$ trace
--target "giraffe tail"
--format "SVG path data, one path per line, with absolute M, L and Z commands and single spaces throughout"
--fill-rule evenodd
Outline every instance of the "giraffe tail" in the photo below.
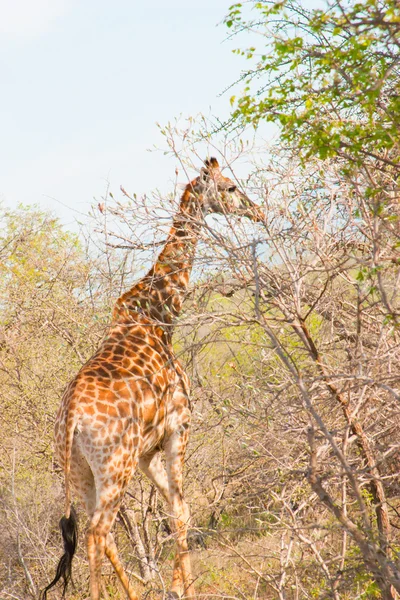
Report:
M 70 473 L 71 467 L 71 457 L 73 441 L 75 429 L 77 424 L 73 414 L 69 411 L 68 411 L 66 423 L 66 435 L 65 446 L 64 467 L 65 489 L 65 516 L 68 520 L 69 516 L 70 518 L 71 506 Z
M 57 584 L 61 578 L 63 581 L 63 587 L 62 598 L 64 598 L 68 584 L 72 579 L 71 574 L 72 560 L 77 548 L 78 529 L 77 522 L 77 515 L 75 510 L 71 503 L 70 483 L 69 482 L 72 444 L 75 427 L 74 421 L 68 419 L 67 424 L 64 471 L 65 475 L 65 494 L 66 498 L 65 515 L 61 519 L 59 523 L 63 541 L 64 549 L 64 553 L 58 563 L 54 579 L 47 585 L 41 593 L 40 600 L 47 600 L 47 592 Z
M 71 505 L 69 517 L 64 516 L 60 521 L 60 528 L 62 535 L 64 547 L 64 553 L 59 561 L 54 579 L 52 580 L 42 592 L 40 598 L 42 600 L 47 600 L 47 592 L 56 585 L 59 580 L 63 579 L 63 588 L 62 597 L 64 598 L 68 584 L 71 579 L 71 571 L 72 559 L 75 553 L 77 545 L 77 535 L 78 531 L 77 524 L 77 516 L 73 506 Z

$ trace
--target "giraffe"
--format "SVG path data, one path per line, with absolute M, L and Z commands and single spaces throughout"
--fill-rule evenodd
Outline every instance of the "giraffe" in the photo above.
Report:
M 55 578 L 42 592 L 42 600 L 46 600 L 48 591 L 62 578 L 64 595 L 71 576 L 71 563 L 76 548 L 77 532 L 75 511 L 71 505 L 71 487 L 85 508 L 90 522 L 86 538 L 90 575 L 90 599 L 100 599 L 101 565 L 105 555 L 111 563 L 129 600 L 138 599 L 119 558 L 111 529 L 130 479 L 138 467 L 150 478 L 168 504 L 177 548 L 173 572 L 170 597 L 194 598 L 194 586 L 187 541 L 189 510 L 183 497 L 182 470 L 190 423 L 189 380 L 172 349 L 172 336 L 174 321 L 179 314 L 188 285 L 202 218 L 209 212 L 242 215 L 254 221 L 263 221 L 263 214 L 229 178 L 223 177 L 217 159 L 206 159 L 198 177 L 186 186 L 166 242 L 156 261 L 147 274 L 116 301 L 109 330 L 101 345 L 66 388 L 56 417 L 55 430 L 55 453 L 65 477 L 65 515 L 60 522 L 65 551 L 58 565 Z M 165 468 L 161 458 L 161 451 L 165 452 Z

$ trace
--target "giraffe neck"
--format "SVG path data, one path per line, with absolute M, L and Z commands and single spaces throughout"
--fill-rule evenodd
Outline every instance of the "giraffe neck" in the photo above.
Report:
M 166 242 L 154 265 L 147 274 L 118 300 L 114 312 L 114 321 L 123 321 L 136 319 L 138 314 L 149 319 L 171 335 L 173 320 L 180 312 L 188 284 L 201 225 L 201 213 L 198 202 L 189 184 L 186 189 L 181 199 L 179 210 L 175 217 Z

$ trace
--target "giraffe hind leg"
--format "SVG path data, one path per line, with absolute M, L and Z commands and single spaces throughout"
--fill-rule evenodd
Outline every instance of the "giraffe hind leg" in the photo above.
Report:
M 101 567 L 104 556 L 107 556 L 116 574 L 126 593 L 129 600 L 138 600 L 138 596 L 135 593 L 119 557 L 116 545 L 110 531 L 113 522 L 119 509 L 122 498 L 121 494 L 121 498 L 113 501 L 112 506 L 105 506 L 101 512 L 97 510 L 92 519 L 87 536 L 87 547 L 90 571 L 90 586 L 91 600 L 100 600 Z
M 94 476 L 96 487 L 96 507 L 92 516 L 87 536 L 87 545 L 90 573 L 90 584 L 91 600 L 99 600 L 100 596 L 101 566 L 105 554 L 110 561 L 118 578 L 130 600 L 139 600 L 130 584 L 129 579 L 119 558 L 116 546 L 111 535 L 111 529 L 121 504 L 126 489 L 137 464 L 137 453 L 130 453 L 118 448 L 109 454 L 107 461 L 103 461 L 101 466 Z
M 138 598 L 133 589 L 131 585 L 128 577 L 120 560 L 115 542 L 111 533 L 109 533 L 106 539 L 105 553 L 110 562 L 122 585 L 129 599 L 130 600 L 137 600 Z
M 89 563 L 91 574 L 91 597 L 100 598 L 101 563 L 105 554 L 108 558 L 129 599 L 130 600 L 137 600 L 137 596 L 131 585 L 119 558 L 117 548 L 110 530 L 121 501 L 125 487 L 119 493 L 120 499 L 114 500 L 112 514 L 111 525 L 109 519 L 105 521 L 100 511 L 96 511 L 97 493 L 94 475 L 79 445 L 74 445 L 72 454 L 71 475 L 71 481 L 76 494 L 85 507 L 87 513 L 91 523 L 87 536 L 87 544 Z M 107 496 L 107 489 L 103 489 L 100 498 Z M 107 525 L 102 528 L 101 523 Z

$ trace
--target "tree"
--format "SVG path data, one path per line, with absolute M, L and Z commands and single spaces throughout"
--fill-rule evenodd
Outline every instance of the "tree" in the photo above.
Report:
M 364 523 L 362 540 L 343 512 L 343 502 L 333 500 L 323 483 L 327 476 L 318 471 L 315 431 L 325 439 L 344 470 L 364 517 L 368 512 L 361 493 L 363 486 L 352 468 L 348 469 L 311 392 L 305 381 L 308 376 L 282 340 L 268 324 L 270 339 L 297 386 L 311 417 L 309 438 L 310 450 L 309 482 L 317 495 L 356 542 L 384 598 L 394 598 L 393 584 L 399 592 L 397 559 L 384 481 L 385 465 L 379 458 L 371 434 L 372 422 L 360 420 L 358 413 L 364 392 L 355 383 L 348 395 L 344 383 L 339 384 L 338 366 L 348 379 L 356 377 L 355 368 L 362 371 L 365 357 L 360 348 L 351 350 L 353 340 L 348 328 L 350 313 L 357 307 L 354 317 L 358 323 L 355 342 L 369 318 L 381 323 L 380 335 L 398 336 L 399 314 L 398 266 L 399 261 L 399 143 L 400 139 L 399 60 L 400 7 L 392 0 L 343 3 L 335 0 L 322 9 L 306 10 L 297 2 L 253 2 L 257 18 L 245 19 L 241 4 L 232 5 L 226 25 L 236 33 L 260 33 L 265 44 L 260 50 L 254 46 L 241 53 L 257 64 L 243 75 L 246 87 L 233 112 L 232 123 L 251 123 L 257 126 L 263 120 L 277 122 L 280 126 L 279 142 L 286 145 L 288 160 L 299 156 L 305 183 L 293 199 L 298 222 L 283 197 L 283 211 L 291 232 L 304 240 L 302 249 L 293 239 L 291 249 L 285 245 L 288 234 L 280 235 L 274 247 L 290 280 L 277 286 L 264 264 L 256 268 L 260 298 L 280 311 L 282 320 L 289 325 L 311 358 L 331 397 L 342 411 L 344 420 L 355 438 L 369 476 L 371 504 L 376 513 L 377 533 L 369 517 Z M 328 315 L 335 339 L 345 341 L 344 350 L 353 360 L 345 366 L 338 351 L 336 364 L 322 351 L 323 341 L 311 333 L 307 320 L 322 318 L 321 325 Z M 350 286 L 341 292 L 353 308 L 348 315 L 343 302 L 333 307 L 339 280 Z M 379 347 L 379 335 L 361 343 L 364 350 L 370 343 L 372 353 Z M 310 297 L 311 272 L 321 274 Z M 330 193 L 331 216 L 337 211 L 332 221 L 327 212 L 328 189 Z M 382 411 L 392 405 L 389 397 L 383 401 Z M 322 308 L 329 296 L 333 304 L 330 309 Z M 373 559 L 369 552 L 371 540 L 376 546 Z M 273 222 L 268 227 L 271 237 L 276 231 Z M 398 398 L 396 388 L 391 387 L 392 398 Z M 336 183 L 327 176 L 328 172 L 335 173 Z M 372 317 L 371 308 L 384 317 Z M 329 238 L 335 244 L 323 247 Z M 368 368 L 372 369 L 373 360 L 371 355 Z M 374 385 L 380 385 L 373 375 Z M 265 290 L 272 285 L 272 293 Z M 324 224 L 319 220 L 324 213 Z
M 256 124 L 263 120 L 277 122 L 281 127 L 281 140 L 296 150 L 304 160 L 313 156 L 321 158 L 339 157 L 343 159 L 342 165 L 348 169 L 353 165 L 362 165 L 366 159 L 372 159 L 377 167 L 393 174 L 399 173 L 400 126 L 399 65 L 400 35 L 400 8 L 397 0 L 368 0 L 344 2 L 337 0 L 327 3 L 325 8 L 309 10 L 295 0 L 251 2 L 257 17 L 245 19 L 241 4 L 233 4 L 224 22 L 235 33 L 247 32 L 261 34 L 262 41 L 244 51 L 237 51 L 256 64 L 241 77 L 247 86 L 236 103 L 232 120 Z
M 246 168 L 249 178 L 236 183 L 266 210 L 263 224 L 209 217 L 204 222 L 190 290 L 175 332 L 174 347 L 192 378 L 193 423 L 186 463 L 186 493 L 192 508 L 191 548 L 194 552 L 199 594 L 221 597 L 291 600 L 373 598 L 395 599 L 398 582 L 400 509 L 398 479 L 400 459 L 399 429 L 399 279 L 396 249 L 399 239 L 395 197 L 366 184 L 371 162 L 343 172 L 344 158 L 296 160 L 295 152 L 273 148 L 268 157 L 264 145 L 256 152 L 257 162 Z M 57 523 L 63 491 L 54 483 L 58 470 L 51 457 L 52 422 L 62 389 L 97 345 L 108 321 L 112 302 L 138 275 L 166 234 L 180 190 L 172 198 L 138 198 L 125 192 L 103 200 L 90 233 L 91 245 L 64 230 L 55 219 L 31 209 L 2 215 L 4 230 L 0 246 L 3 281 L 0 291 L 0 383 L 1 387 L 0 510 L 4 525 L 0 540 L 0 594 L 22 599 L 33 597 L 51 575 L 58 553 Z M 157 597 L 170 573 L 171 533 L 165 508 L 153 487 L 138 476 L 134 477 L 116 526 L 117 543 L 139 586 Z M 233 146 L 204 132 L 194 133 L 166 127 L 165 138 L 181 169 L 178 180 L 188 180 L 193 141 L 203 138 L 228 169 L 235 157 L 249 158 L 240 139 Z M 88 584 L 83 545 L 75 565 L 76 597 L 84 595 Z M 106 583 L 109 596 L 118 598 L 117 583 L 109 576 Z M 379 171 L 380 182 L 390 175 L 388 165 Z
M 188 309 L 186 328 L 198 322 L 195 338 L 182 331 L 201 404 L 200 431 L 208 431 L 208 423 L 217 421 L 222 431 L 220 456 L 215 450 L 216 464 L 206 461 L 207 470 L 220 468 L 220 474 L 210 477 L 214 487 L 212 523 L 221 519 L 214 542 L 237 556 L 237 564 L 253 576 L 254 594 L 269 593 L 278 598 L 305 597 L 349 598 L 362 593 L 369 597 L 395 598 L 398 585 L 398 515 L 397 488 L 399 445 L 392 437 L 399 419 L 397 354 L 399 342 L 396 320 L 399 309 L 398 267 L 395 250 L 399 240 L 393 202 L 377 210 L 384 197 L 366 192 L 366 169 L 345 176 L 337 160 L 300 162 L 288 152 L 273 150 L 272 157 L 254 168 L 245 186 L 265 204 L 265 224 L 255 235 L 232 222 L 222 231 L 210 221 L 205 230 L 201 259 L 207 266 L 197 291 L 203 299 L 202 289 L 213 293 L 201 312 L 198 300 L 195 313 Z M 238 529 L 261 536 L 251 549 L 233 539 L 237 517 Z M 175 153 L 181 132 L 172 128 L 166 131 L 171 150 L 185 164 L 185 153 Z M 224 280 L 210 278 L 209 267 L 217 262 Z M 229 148 L 229 156 L 235 156 L 235 148 Z M 206 408 L 211 402 L 215 415 Z
M 99 263 L 86 250 L 82 240 L 64 229 L 54 216 L 33 207 L 20 207 L 12 211 L 1 207 L 0 216 L 0 377 L 1 399 L 0 428 L 0 513 L 3 526 L 0 538 L 0 596 L 25 598 L 38 596 L 41 578 L 49 566 L 46 545 L 52 537 L 58 519 L 58 497 L 61 493 L 61 486 L 54 485 L 52 443 L 54 416 L 64 387 L 96 345 L 104 330 L 103 316 L 107 308 L 107 289 L 100 288 Z

